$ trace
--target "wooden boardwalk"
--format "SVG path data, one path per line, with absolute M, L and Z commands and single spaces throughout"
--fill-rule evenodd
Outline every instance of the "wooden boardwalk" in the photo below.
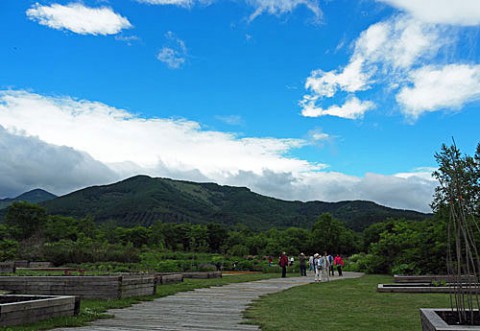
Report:
M 76 328 L 58 328 L 54 331 L 125 331 L 129 330 L 136 331 L 144 330 L 177 331 L 208 331 L 231 330 L 244 331 L 261 330 L 257 325 L 243 324 L 247 321 L 243 317 L 243 313 L 250 304 L 261 296 L 282 291 L 295 286 L 304 285 L 313 282 L 313 276 L 307 277 L 299 277 L 279 278 L 243 283 L 239 283 L 178 293 L 174 295 L 161 298 L 152 301 L 139 303 L 127 308 L 110 310 L 108 312 L 116 317 L 109 319 L 103 319 L 92 322 L 89 326 Z M 345 272 L 343 277 L 330 277 L 331 280 L 359 277 L 360 273 Z

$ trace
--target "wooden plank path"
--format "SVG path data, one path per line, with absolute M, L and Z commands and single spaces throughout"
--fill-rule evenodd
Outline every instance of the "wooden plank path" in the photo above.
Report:
M 107 314 L 113 314 L 115 318 L 97 320 L 93 322 L 89 326 L 76 328 L 58 328 L 54 331 L 143 331 L 147 330 L 172 331 L 212 331 L 227 330 L 245 331 L 260 330 L 259 326 L 255 325 L 243 324 L 247 321 L 242 314 L 253 301 L 264 295 L 279 292 L 297 286 L 313 283 L 313 276 L 302 277 L 276 278 L 251 282 L 230 284 L 218 287 L 205 288 L 187 292 L 183 292 L 146 302 L 139 303 L 127 308 L 109 310 Z M 329 280 L 335 280 L 360 277 L 361 273 L 344 272 L 344 277 L 333 276 Z

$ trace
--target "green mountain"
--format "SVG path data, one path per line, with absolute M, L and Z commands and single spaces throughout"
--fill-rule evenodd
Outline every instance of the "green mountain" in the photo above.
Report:
M 57 196 L 46 191 L 41 189 L 36 189 L 29 191 L 20 195 L 15 198 L 0 199 L 0 210 L 6 208 L 15 202 L 23 201 L 31 203 L 38 203 L 50 200 L 55 199 Z
M 348 201 L 333 203 L 315 201 L 313 202 L 285 201 L 257 194 L 244 187 L 221 186 L 213 183 L 199 183 L 161 178 L 153 178 L 146 176 L 136 176 L 114 184 L 87 188 L 42 203 L 50 213 L 80 218 L 90 215 L 94 217 L 97 223 L 111 221 L 120 226 L 130 226 L 139 225 L 148 226 L 157 221 L 182 223 L 187 222 L 204 224 L 210 222 L 217 222 L 225 225 L 244 224 L 254 229 L 264 230 L 273 226 L 280 227 L 294 226 L 299 227 L 310 227 L 320 214 L 328 212 L 353 229 L 360 230 L 373 223 L 382 221 L 389 217 L 419 220 L 429 217 L 430 215 L 413 211 L 393 209 L 366 201 Z

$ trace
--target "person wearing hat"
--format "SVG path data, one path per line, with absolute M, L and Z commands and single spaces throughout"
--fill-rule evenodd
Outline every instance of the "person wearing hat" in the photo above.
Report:
M 300 275 L 302 276 L 306 276 L 306 257 L 304 253 L 302 252 L 301 254 L 300 252 L 299 259 Z

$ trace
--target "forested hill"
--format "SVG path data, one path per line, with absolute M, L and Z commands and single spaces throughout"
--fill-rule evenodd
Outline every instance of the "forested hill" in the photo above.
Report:
M 57 196 L 41 189 L 35 189 L 28 192 L 22 194 L 14 198 L 0 199 L 0 210 L 6 208 L 10 205 L 15 202 L 23 201 L 31 203 L 38 203 L 56 198 Z
M 93 216 L 97 223 L 112 221 L 121 226 L 150 225 L 157 220 L 180 223 L 184 222 L 201 223 L 217 222 L 225 225 L 244 224 L 256 230 L 264 230 L 273 226 L 280 227 L 294 226 L 299 227 L 310 227 L 320 214 L 328 212 L 354 230 L 361 230 L 368 225 L 390 218 L 403 218 L 411 220 L 419 220 L 431 216 L 420 212 L 393 209 L 365 201 L 348 201 L 333 203 L 315 201 L 313 202 L 285 201 L 260 195 L 242 187 L 221 186 L 213 183 L 199 183 L 144 176 L 136 176 L 111 185 L 89 187 L 55 199 L 42 203 L 51 214 L 58 214 L 80 218 L 89 215 Z

